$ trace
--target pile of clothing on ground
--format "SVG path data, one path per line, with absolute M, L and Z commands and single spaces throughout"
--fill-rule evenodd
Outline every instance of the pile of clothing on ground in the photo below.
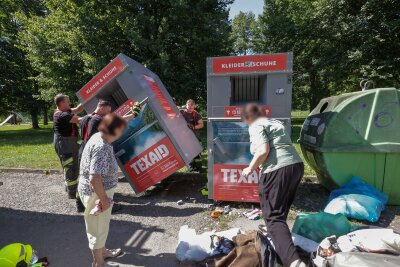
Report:
M 374 222 L 378 220 L 388 200 L 388 196 L 362 181 L 359 177 L 354 177 L 351 181 L 340 188 L 332 192 L 324 211 L 319 213 L 300 213 L 296 218 L 292 231 L 292 239 L 303 262 L 310 267 L 391 267 L 400 266 L 400 234 L 391 229 L 366 226 L 353 226 L 347 218 L 352 218 Z M 259 230 L 243 233 L 237 228 L 221 232 L 206 232 L 202 234 L 198 234 L 187 226 L 182 226 L 179 233 L 179 242 L 176 251 L 176 255 L 182 266 L 189 267 L 195 266 L 220 267 L 270 267 L 281 266 L 281 262 L 274 249 L 274 244 L 268 236 L 266 228 L 261 226 Z M 249 219 L 261 215 L 257 210 L 244 215 Z M 230 213 L 229 207 L 225 210 L 221 209 L 220 214 Z

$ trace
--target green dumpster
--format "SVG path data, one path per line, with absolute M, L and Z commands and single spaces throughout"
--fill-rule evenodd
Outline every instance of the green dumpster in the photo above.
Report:
M 335 96 L 323 99 L 309 115 L 303 124 L 299 141 L 304 156 L 309 165 L 314 169 L 321 184 L 330 190 L 349 181 L 351 177 L 358 176 L 363 180 L 389 195 L 389 204 L 400 205 L 400 90 L 393 88 L 380 88 Z

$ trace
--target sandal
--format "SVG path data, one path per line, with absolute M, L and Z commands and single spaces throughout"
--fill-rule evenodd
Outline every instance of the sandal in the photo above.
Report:
M 105 259 L 114 258 L 120 256 L 122 253 L 122 249 L 118 248 L 116 249 L 107 249 L 107 252 L 104 256 L 103 254 L 104 258 Z

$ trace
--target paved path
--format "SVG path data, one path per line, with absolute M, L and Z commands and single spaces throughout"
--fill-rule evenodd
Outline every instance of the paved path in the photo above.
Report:
M 136 196 L 128 183 L 119 182 L 114 199 L 122 205 L 123 209 L 113 216 L 108 243 L 110 248 L 120 247 L 126 252 L 124 256 L 115 260 L 116 266 L 126 266 L 167 267 L 180 266 L 175 257 L 178 233 L 181 226 L 186 224 L 199 231 L 209 230 L 218 222 L 209 218 L 208 212 L 204 212 L 209 203 L 197 190 L 205 183 L 200 178 L 171 178 L 168 183 L 162 187 L 153 188 L 147 196 Z M 29 243 L 38 251 L 40 255 L 48 257 L 52 267 L 91 267 L 91 262 L 90 250 L 88 250 L 83 217 L 75 212 L 74 202 L 66 199 L 61 175 L 28 174 L 14 173 L 0 173 L 0 247 L 13 242 Z M 323 208 L 330 193 L 317 183 L 305 180 L 299 187 L 295 202 L 289 215 L 289 225 L 292 225 L 294 218 L 299 211 L 317 212 Z M 387 207 L 376 225 L 400 229 L 400 207 Z M 244 230 L 256 229 L 261 221 L 250 221 L 241 217 L 230 223 L 230 227 L 238 227 Z M 176 202 L 187 197 L 195 197 L 198 202 L 192 203 L 188 201 L 183 205 L 179 206 Z M 237 203 L 236 205 L 248 210 L 251 205 L 245 205 Z
M 82 267 L 91 266 L 90 250 L 88 250 L 83 217 L 74 211 L 74 202 L 66 199 L 62 184 L 62 177 L 58 175 L 24 174 L 10 174 L 0 174 L 0 180 L 3 184 L 0 188 L 0 247 L 13 242 L 29 243 L 43 256 L 47 256 L 54 267 Z M 121 266 L 180 266 L 175 258 L 175 248 L 177 244 L 177 237 L 180 226 L 186 224 L 197 229 L 205 228 L 204 211 L 208 201 L 197 192 L 201 184 L 198 180 L 189 178 L 181 181 L 174 180 L 164 188 L 152 190 L 149 196 L 138 197 L 134 195 L 128 183 L 119 183 L 114 200 L 123 205 L 123 209 L 112 217 L 108 246 L 112 248 L 121 247 L 126 252 L 124 256 L 115 260 Z M 175 203 L 186 196 L 195 197 L 199 200 L 195 204 L 189 203 L 180 206 Z

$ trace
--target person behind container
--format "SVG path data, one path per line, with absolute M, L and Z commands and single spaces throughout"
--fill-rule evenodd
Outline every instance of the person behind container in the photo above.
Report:
M 108 250 L 105 246 L 109 230 L 109 225 L 111 217 L 111 206 L 114 190 L 118 182 L 117 174 L 118 170 L 118 165 L 114 155 L 112 143 L 122 135 L 127 125 L 126 119 L 112 113 L 104 116 L 98 128 L 99 132 L 94 134 L 87 143 L 83 151 L 81 160 L 78 192 L 86 209 L 84 215 L 87 235 L 89 243 L 89 247 L 92 251 L 93 261 L 93 267 L 105 266 L 105 259 L 115 257 L 122 253 L 121 249 Z M 97 206 L 100 206 L 100 213 L 96 216 L 89 213 Z
M 82 140 L 82 142 L 79 151 L 79 159 L 80 159 L 84 148 L 87 142 L 91 137 L 94 134 L 98 132 L 98 127 L 104 116 L 110 113 L 112 108 L 110 102 L 103 100 L 99 100 L 99 101 L 96 108 L 94 112 L 83 117 L 80 122 L 80 133 Z
M 204 126 L 203 119 L 201 115 L 195 110 L 196 106 L 196 104 L 194 100 L 190 99 L 186 102 L 185 108 L 180 110 L 180 111 L 182 115 L 185 119 L 189 128 L 193 131 L 195 135 L 199 140 L 200 142 L 200 131 Z M 200 154 L 194 158 L 190 164 L 191 169 L 201 172 L 202 170 L 200 159 Z
M 76 199 L 76 204 L 78 212 L 81 205 L 80 199 L 77 196 L 77 189 L 79 172 L 78 153 L 79 146 L 77 142 L 78 131 L 77 124 L 80 120 L 80 118 L 74 115 L 82 112 L 84 106 L 79 105 L 75 108 L 71 108 L 70 100 L 67 95 L 59 94 L 55 96 L 54 100 L 57 107 L 53 115 L 54 147 L 62 165 L 66 189 L 67 190 L 69 199 Z
M 111 113 L 112 109 L 111 103 L 107 101 L 100 99 L 94 112 L 83 117 L 80 122 L 80 134 L 82 138 L 82 142 L 80 148 L 79 158 L 81 158 L 82 153 L 85 146 L 87 142 L 91 137 L 94 134 L 98 132 L 98 128 L 104 116 Z M 128 121 L 136 117 L 139 113 L 141 108 L 140 104 L 136 103 L 132 108 L 131 112 L 123 116 L 124 119 Z
M 304 166 L 300 157 L 292 144 L 290 136 L 283 125 L 280 121 L 267 118 L 263 109 L 255 104 L 247 104 L 242 111 L 242 118 L 243 122 L 249 125 L 250 145 L 250 151 L 253 157 L 248 167 L 243 170 L 243 175 L 247 177 L 259 168 L 261 173 L 259 184 L 259 189 L 260 203 L 268 233 L 274 243 L 276 251 L 282 261 L 283 265 L 292 267 L 297 266 L 306 266 L 301 260 L 292 241 L 292 237 L 286 221 L 290 207 L 293 203 L 297 188 L 304 173 Z

